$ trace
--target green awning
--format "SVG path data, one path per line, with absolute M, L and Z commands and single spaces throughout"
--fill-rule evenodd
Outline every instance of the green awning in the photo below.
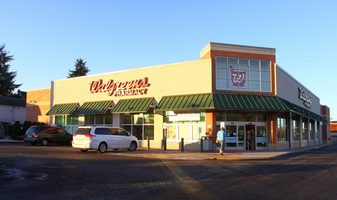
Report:
M 214 107 L 214 108 L 219 109 L 237 109 L 252 110 L 250 109 L 257 110 L 267 110 L 284 111 L 288 111 L 289 109 L 277 96 L 265 95 L 243 94 L 233 94 L 217 93 L 213 93 Z
M 288 101 L 281 98 L 280 98 L 283 103 L 289 108 L 289 110 L 303 115 L 307 117 L 312 118 L 319 121 L 323 121 L 323 122 L 327 123 L 327 121 L 321 117 L 321 116 L 306 109 L 299 106 Z
M 291 111 L 296 112 L 308 117 L 321 121 L 326 122 L 321 116 L 278 97 L 273 95 L 244 94 L 223 93 L 219 92 L 212 93 L 191 95 L 167 96 L 162 98 L 157 106 L 154 105 L 155 111 L 184 110 L 203 109 L 227 109 L 234 110 L 232 109 L 245 110 L 254 110 L 277 111 Z
M 70 115 L 78 108 L 79 104 L 80 103 L 70 103 L 66 104 L 56 104 L 45 114 L 48 115 Z
M 171 96 L 163 97 L 155 108 L 156 111 L 173 110 L 181 110 L 202 109 L 210 109 L 214 108 L 213 102 L 213 98 L 211 93 L 206 94 L 186 95 L 175 96 Z
M 278 97 L 269 95 L 240 94 L 216 93 L 207 93 L 209 94 L 185 95 L 175 96 L 171 96 L 163 97 L 155 108 L 156 111 L 175 110 L 180 110 L 203 109 L 229 109 L 252 110 L 267 110 L 284 111 L 289 110 Z
M 111 100 L 109 101 L 102 101 L 90 102 L 86 102 L 81 106 L 80 107 L 76 112 L 76 114 L 104 114 L 107 110 L 112 108 L 113 101 Z
M 147 111 L 152 104 L 154 100 L 154 98 L 143 98 L 141 99 L 129 99 L 119 100 L 117 104 L 114 107 L 111 112 L 114 113 L 134 113 L 147 112 Z

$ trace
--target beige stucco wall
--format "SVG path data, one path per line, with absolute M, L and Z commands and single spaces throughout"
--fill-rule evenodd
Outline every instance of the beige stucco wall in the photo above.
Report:
M 119 99 L 155 97 L 155 104 L 160 101 L 161 97 L 166 96 L 187 94 L 212 93 L 212 68 L 211 59 L 200 60 L 163 65 L 114 72 L 94 75 L 75 78 L 71 78 L 52 81 L 52 85 L 51 104 L 72 103 L 79 102 L 81 106 L 85 102 L 96 101 L 113 100 L 115 105 Z M 109 96 L 107 92 L 91 93 L 89 91 L 90 82 L 102 79 L 105 84 L 112 78 L 115 82 L 131 81 L 132 80 L 143 79 L 144 77 L 148 78 L 149 87 L 147 87 L 147 93 L 143 95 L 127 96 L 121 96 L 117 97 L 113 96 Z

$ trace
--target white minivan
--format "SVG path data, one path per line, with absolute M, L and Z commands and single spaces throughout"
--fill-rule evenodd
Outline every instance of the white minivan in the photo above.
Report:
M 81 150 L 82 152 L 86 152 L 89 150 L 96 150 L 103 154 L 106 150 L 111 149 L 117 150 L 121 148 L 126 148 L 130 151 L 135 151 L 139 145 L 138 139 L 125 130 L 121 128 L 117 127 L 99 126 L 80 126 L 73 135 L 72 146 L 73 148 Z

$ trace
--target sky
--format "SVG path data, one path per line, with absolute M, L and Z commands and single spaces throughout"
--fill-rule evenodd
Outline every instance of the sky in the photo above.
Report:
M 327 105 L 330 109 L 330 115 L 333 120 L 337 120 L 337 105 L 335 101 L 337 94 L 334 90 L 337 67 L 335 67 L 337 50 L 337 1 L 333 0 L 244 0 L 169 0 L 12 0 L 0 0 L 1 9 L 0 38 L 0 44 L 5 44 L 7 52 L 14 57 L 9 71 L 17 71 L 15 83 L 23 85 L 18 89 L 25 91 L 46 88 L 50 88 L 52 80 L 66 79 L 70 70 L 74 69 L 75 61 L 80 58 L 87 62 L 87 66 L 90 71 L 87 75 L 93 75 L 103 73 L 200 59 L 200 51 L 210 42 L 276 48 L 276 63 L 319 98 L 322 105 Z

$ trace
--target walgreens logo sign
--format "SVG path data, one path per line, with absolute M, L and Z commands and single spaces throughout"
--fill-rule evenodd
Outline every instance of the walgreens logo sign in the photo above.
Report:
M 148 79 L 149 78 L 145 77 L 142 79 L 132 80 L 130 81 L 116 82 L 115 83 L 113 79 L 110 79 L 107 83 L 103 83 L 103 82 L 102 78 L 96 81 L 92 81 L 89 87 L 89 91 L 92 93 L 105 92 L 110 96 L 125 96 L 138 95 L 142 95 L 146 94 L 147 88 L 151 85 L 148 83 Z
M 231 71 L 230 69 L 231 73 L 231 78 L 233 86 L 237 87 L 238 86 L 242 87 L 245 86 L 246 78 L 246 72 L 248 71 L 233 69 L 232 65 L 231 67 L 230 65 Z

